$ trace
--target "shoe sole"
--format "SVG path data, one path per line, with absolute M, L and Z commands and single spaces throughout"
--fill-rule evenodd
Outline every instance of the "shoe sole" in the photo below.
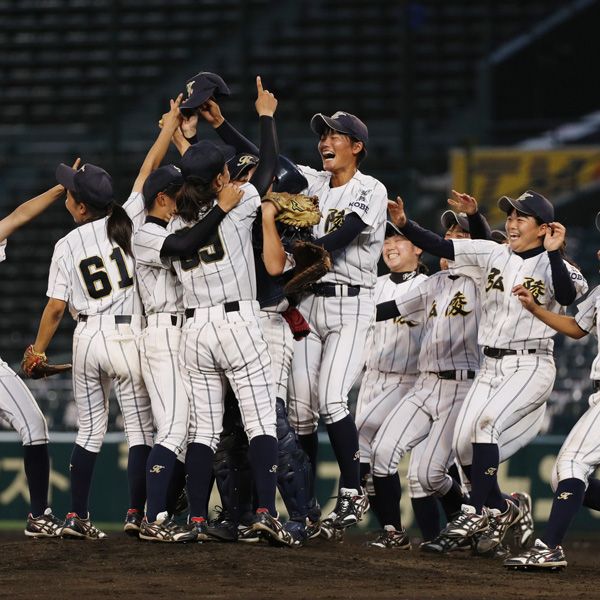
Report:
M 281 539 L 277 534 L 267 527 L 258 523 L 253 525 L 253 530 L 261 533 L 265 533 L 268 537 L 268 542 L 273 542 L 279 545 L 284 546 L 290 546 L 293 540 L 286 541 Z
M 385 550 L 393 550 L 410 551 L 413 549 L 412 548 L 411 544 L 404 545 L 400 546 L 385 546 L 374 544 L 370 543 L 372 544 L 368 544 L 368 547 L 373 548 L 375 548 Z
M 25 537 L 26 536 L 32 538 L 58 538 L 62 537 L 62 531 L 59 530 L 59 532 L 53 534 L 49 534 L 41 532 L 33 532 L 26 530 L 24 530 Z
M 560 561 L 560 562 L 548 564 L 530 565 L 504 565 L 505 569 L 516 571 L 554 571 L 556 572 L 564 570 L 568 564 L 567 561 Z
M 66 539 L 90 540 L 95 541 L 105 539 L 109 536 L 99 537 L 91 537 L 76 531 L 66 528 L 68 529 L 63 529 L 61 536 Z
M 194 542 L 198 539 L 195 537 L 187 539 L 170 540 L 166 539 L 162 539 L 158 537 L 154 536 L 145 535 L 140 532 L 139 539 L 152 542 L 167 543 L 179 543 Z

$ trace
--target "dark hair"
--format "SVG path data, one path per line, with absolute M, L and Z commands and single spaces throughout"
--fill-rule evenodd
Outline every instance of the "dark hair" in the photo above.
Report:
M 163 190 L 159 192 L 164 194 L 175 200 L 176 200 L 182 185 L 178 183 L 171 183 Z M 158 194 L 153 198 L 144 198 L 145 208 L 149 211 L 153 209 L 157 198 Z
M 208 208 L 216 196 L 215 190 L 212 182 L 206 183 L 201 179 L 190 175 L 186 180 L 182 186 L 177 197 L 177 211 L 179 216 L 186 222 L 192 222 L 198 220 L 200 213 Z
M 108 239 L 122 248 L 128 256 L 133 257 L 131 242 L 133 231 L 133 223 L 125 210 L 119 205 L 113 202 L 103 209 L 98 208 L 84 202 L 83 201 L 90 216 L 89 222 L 108 216 L 107 224 L 106 226 Z M 74 199 L 78 204 L 82 203 L 72 191 L 71 193 Z

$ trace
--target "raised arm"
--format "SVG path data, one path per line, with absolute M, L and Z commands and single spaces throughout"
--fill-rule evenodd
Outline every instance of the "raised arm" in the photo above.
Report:
M 574 282 L 561 254 L 561 249 L 564 245 L 566 233 L 565 227 L 558 222 L 548 223 L 547 231 L 544 240 L 544 246 L 548 253 L 551 269 L 553 286 L 556 300 L 563 306 L 567 306 L 573 303 L 577 297 L 577 293 Z
M 452 198 L 448 198 L 448 204 L 453 211 L 457 213 L 465 213 L 468 219 L 470 235 L 471 239 L 477 239 L 492 240 L 491 229 L 485 217 L 479 212 L 477 200 L 473 197 L 465 193 L 460 193 L 452 189 Z

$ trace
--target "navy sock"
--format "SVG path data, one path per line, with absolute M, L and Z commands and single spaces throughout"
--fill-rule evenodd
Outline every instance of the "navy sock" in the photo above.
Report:
M 48 505 L 49 465 L 48 443 L 38 445 L 27 445 L 23 447 L 24 453 L 24 467 L 27 479 L 30 496 L 30 510 L 32 515 L 36 517 L 42 515 Z
M 209 493 L 209 488 L 213 472 L 213 466 L 214 452 L 210 447 L 204 444 L 196 443 L 190 443 L 187 448 L 185 468 L 187 476 L 187 488 L 190 507 L 189 513 L 190 517 L 207 517 L 207 508 Z
M 319 440 L 318 442 L 318 434 L 316 430 L 315 432 L 308 434 L 298 435 L 300 445 L 309 458 L 312 467 L 313 477 L 313 481 L 316 477 L 317 463 Z
M 148 457 L 146 467 L 146 479 L 147 501 L 146 515 L 149 522 L 154 522 L 158 513 L 163 512 L 167 506 L 167 496 L 170 483 L 173 475 L 174 465 L 176 461 L 176 453 L 159 444 L 153 447 Z
M 550 547 L 553 548 L 561 544 L 572 521 L 582 504 L 585 492 L 585 483 L 577 478 L 570 478 L 559 482 L 556 492 L 555 492 L 551 511 L 544 534 L 541 539 L 545 543 Z
M 401 488 L 399 476 L 397 473 L 386 477 L 380 477 L 373 475 L 373 481 L 376 495 L 378 498 L 378 516 L 381 526 L 389 525 L 393 525 L 397 530 L 401 530 L 401 517 L 400 510 Z
M 129 448 L 128 462 L 127 471 L 129 487 L 130 503 L 129 508 L 134 509 L 143 514 L 146 501 L 146 466 L 149 455 L 152 449 L 149 445 L 134 445 Z
M 472 466 L 470 465 L 461 465 L 461 467 L 469 483 L 471 482 L 471 476 Z
M 463 496 L 462 489 L 454 479 L 452 486 L 448 492 L 439 498 L 441 504 L 448 522 L 452 521 L 461 511 L 461 505 L 466 502 L 466 498 Z
M 355 423 L 351 415 L 348 415 L 341 420 L 326 426 L 332 447 L 340 469 L 341 487 L 351 488 L 360 491 L 360 480 L 358 436 Z
M 499 463 L 499 450 L 497 444 L 485 443 L 473 443 L 473 459 L 471 471 L 471 482 L 472 486 L 471 497 L 471 503 L 475 508 L 477 514 L 482 514 L 482 510 L 484 505 L 504 511 L 506 508 L 506 503 L 499 490 L 497 483 L 497 474 Z
M 588 487 L 585 493 L 583 504 L 586 507 L 600 512 L 600 480 L 592 478 L 588 479 Z
M 432 540 L 439 535 L 441 529 L 440 524 L 440 513 L 437 499 L 433 496 L 418 498 L 411 498 L 411 502 L 416 522 L 421 532 L 424 541 L 428 541 Z
M 78 445 L 75 445 L 71 456 L 70 465 L 71 492 L 72 500 L 72 512 L 74 512 L 82 518 L 87 518 L 88 514 L 88 503 L 92 477 L 95 464 L 98 454 L 87 450 Z
M 462 482 L 461 478 L 457 464 L 454 461 L 448 469 L 448 473 L 456 483 L 460 486 L 462 486 Z
M 265 435 L 260 435 L 249 441 L 249 457 L 256 490 L 258 508 L 267 508 L 272 515 L 276 515 L 275 501 L 275 497 L 277 481 L 278 445 L 276 437 Z
M 173 468 L 172 476 L 168 487 L 166 501 L 166 509 L 169 515 L 173 515 L 179 498 L 184 489 L 186 484 L 185 465 L 182 461 L 176 458 Z

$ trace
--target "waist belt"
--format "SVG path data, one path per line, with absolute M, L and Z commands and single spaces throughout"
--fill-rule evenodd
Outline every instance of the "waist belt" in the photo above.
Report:
M 91 315 L 94 316 L 109 318 L 114 318 L 115 324 L 131 324 L 132 319 L 131 315 Z M 81 315 L 81 313 L 78 317 L 78 322 L 87 322 L 89 317 L 88 315 Z
M 600 389 L 600 380 L 592 380 L 593 390 L 595 392 L 599 391 Z
M 317 283 L 309 286 L 308 291 L 318 296 L 328 297 L 341 296 L 349 296 L 351 297 L 358 296 L 360 292 L 360 286 L 347 285 L 343 284 L 323 283 Z
M 525 349 L 521 350 L 509 349 L 494 348 L 486 346 L 483 349 L 483 354 L 491 358 L 499 359 L 505 356 L 518 355 L 530 354 L 534 354 L 538 351 L 535 349 Z
M 453 380 L 457 380 L 457 374 L 465 373 L 465 371 L 449 370 L 441 371 L 436 373 L 440 379 Z M 466 378 L 470 380 L 475 378 L 476 372 L 472 370 L 466 370 Z
M 223 303 L 223 308 L 226 313 L 238 311 L 240 310 L 240 306 L 238 301 L 232 301 L 234 302 Z M 185 313 L 185 317 L 188 319 L 194 317 L 196 309 L 192 308 L 190 309 L 186 309 Z

